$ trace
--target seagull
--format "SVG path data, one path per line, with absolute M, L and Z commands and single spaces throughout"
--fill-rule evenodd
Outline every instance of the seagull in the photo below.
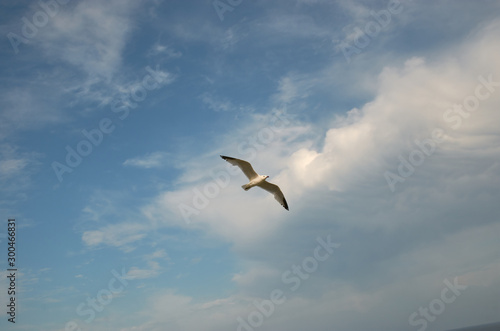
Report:
M 256 173 L 249 162 L 239 159 L 231 157 L 220 155 L 222 159 L 228 162 L 234 166 L 238 166 L 243 172 L 250 181 L 248 184 L 242 185 L 242 188 L 246 191 L 255 186 L 257 186 L 273 194 L 275 199 L 287 210 L 289 210 L 287 202 L 280 188 L 276 185 L 266 181 L 269 176 L 265 175 L 260 175 Z

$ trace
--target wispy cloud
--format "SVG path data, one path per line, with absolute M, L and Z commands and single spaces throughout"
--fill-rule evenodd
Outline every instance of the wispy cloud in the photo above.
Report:
M 158 168 L 163 167 L 167 164 L 171 154 L 164 152 L 153 152 L 142 157 L 138 157 L 126 160 L 123 164 L 125 166 L 129 166 L 148 169 L 153 168 Z
M 47 56 L 60 59 L 80 69 L 93 78 L 98 77 L 109 82 L 122 65 L 122 52 L 132 26 L 130 16 L 137 7 L 140 2 L 132 1 L 113 1 L 104 3 L 96 1 L 91 1 L 84 3 L 79 3 L 73 8 L 60 13 L 54 17 L 51 28 L 47 32 L 40 36 L 40 45 Z
M 127 278 L 132 279 L 143 279 L 157 277 L 165 269 L 161 266 L 160 262 L 168 262 L 170 259 L 164 249 L 158 249 L 152 253 L 144 256 L 144 260 L 145 260 L 148 267 L 143 269 L 136 267 L 132 267 L 127 273 Z
M 200 97 L 203 103 L 210 109 L 217 112 L 220 111 L 230 111 L 235 109 L 235 106 L 228 100 L 227 99 L 221 100 L 208 93 L 203 93 Z
M 85 231 L 82 235 L 82 240 L 85 245 L 89 247 L 112 246 L 119 248 L 127 252 L 134 250 L 136 246 L 130 245 L 146 237 L 147 233 L 146 234 L 147 227 L 137 223 L 123 223 L 121 224 L 109 225 L 101 228 L 98 230 Z
M 164 45 L 159 43 L 155 43 L 151 48 L 148 53 L 149 56 L 163 56 L 165 61 L 166 60 L 175 59 L 182 57 L 182 52 L 178 51 L 177 51 L 172 47 L 168 45 Z
M 160 274 L 160 268 L 161 270 L 159 263 L 155 261 L 148 261 L 148 264 L 149 268 L 145 269 L 141 269 L 136 267 L 132 267 L 127 273 L 127 278 L 133 280 L 140 279 L 144 279 L 156 277 Z
M 37 171 L 40 165 L 40 159 L 41 155 L 33 152 L 23 152 L 19 151 L 19 148 L 6 143 L 0 144 L 0 190 L 4 192 L 8 192 L 13 195 L 19 192 L 26 190 L 31 184 L 31 178 Z
M 39 79 L 33 77 L 33 81 L 26 80 L 27 85 L 22 87 L 7 87 L 2 94 L 0 102 L 2 109 L 0 113 L 0 141 L 6 138 L 27 131 L 42 128 L 48 125 L 53 125 L 65 122 L 66 117 L 61 110 L 50 106 L 47 97 L 49 95 L 57 99 L 62 93 L 48 89 L 43 86 L 36 86 L 36 84 L 43 82 Z

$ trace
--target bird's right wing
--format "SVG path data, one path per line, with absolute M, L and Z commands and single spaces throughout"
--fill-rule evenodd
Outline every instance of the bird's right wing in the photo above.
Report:
M 287 202 L 280 188 L 276 185 L 266 181 L 262 181 L 256 186 L 258 186 L 269 192 L 273 194 L 274 198 L 287 210 L 289 210 Z
M 234 166 L 238 166 L 243 172 L 249 180 L 251 180 L 258 176 L 258 175 L 254 170 L 249 162 L 239 159 L 221 155 L 221 158 L 228 162 Z

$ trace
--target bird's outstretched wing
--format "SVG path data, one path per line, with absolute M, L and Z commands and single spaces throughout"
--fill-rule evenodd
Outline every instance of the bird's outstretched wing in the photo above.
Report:
M 249 180 L 251 180 L 257 177 L 258 175 L 254 170 L 249 162 L 239 159 L 226 156 L 220 155 L 222 159 L 223 159 L 231 164 L 240 168 Z
M 287 210 L 289 210 L 287 202 L 282 192 L 278 186 L 269 182 L 265 181 L 263 181 L 256 186 L 258 186 L 269 192 L 273 194 L 275 199 Z

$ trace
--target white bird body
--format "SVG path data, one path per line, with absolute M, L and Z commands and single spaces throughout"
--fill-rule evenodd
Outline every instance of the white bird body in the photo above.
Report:
M 270 176 L 262 175 L 258 175 L 258 176 L 252 179 L 251 179 L 249 183 L 242 186 L 242 188 L 246 191 L 255 186 L 257 186 L 268 178 Z
M 269 176 L 265 175 L 260 175 L 256 173 L 249 162 L 242 160 L 226 156 L 221 156 L 221 158 L 230 163 L 234 166 L 238 166 L 249 179 L 249 183 L 241 186 L 246 191 L 255 186 L 257 186 L 273 194 L 275 199 L 287 210 L 289 210 L 288 205 L 284 196 L 280 188 L 276 185 L 266 181 Z

